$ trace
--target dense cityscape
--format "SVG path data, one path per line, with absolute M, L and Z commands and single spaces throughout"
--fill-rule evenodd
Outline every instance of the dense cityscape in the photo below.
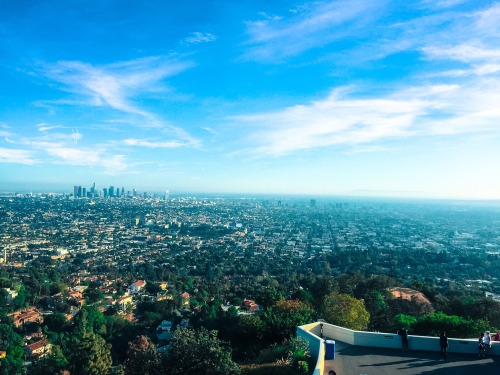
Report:
M 500 343 L 500 2 L 492 0 L 384 1 L 373 0 L 209 1 L 116 0 L 32 1 L 3 1 L 0 9 L 0 375 L 359 375 L 459 375 L 499 373 Z
M 130 345 L 155 346 L 155 360 L 165 368 L 174 333 L 196 329 L 217 330 L 219 339 L 231 346 L 233 359 L 241 366 L 234 371 L 248 373 L 261 361 L 262 353 L 268 345 L 282 344 L 293 338 L 294 326 L 322 318 L 335 321 L 324 305 L 331 294 L 359 299 L 368 315 L 363 322 L 343 322 L 347 325 L 373 331 L 394 332 L 402 322 L 412 318 L 412 329 L 430 335 L 436 334 L 435 319 L 441 326 L 448 318 L 451 330 L 464 337 L 474 335 L 479 327 L 500 328 L 500 207 L 482 202 L 370 200 L 327 197 L 297 197 L 171 196 L 167 193 L 154 194 L 110 188 L 97 193 L 94 185 L 87 190 L 78 186 L 66 194 L 6 194 L 0 198 L 2 267 L 2 326 L 11 333 L 10 343 L 3 337 L 2 350 L 12 367 L 9 374 L 22 370 L 37 374 L 71 370 L 71 374 L 84 374 L 72 355 L 80 348 L 96 347 L 72 343 L 78 330 L 87 330 L 103 340 L 106 371 L 130 371 Z M 21 361 L 16 362 L 14 353 L 24 353 Z M 242 338 L 249 334 L 256 339 Z

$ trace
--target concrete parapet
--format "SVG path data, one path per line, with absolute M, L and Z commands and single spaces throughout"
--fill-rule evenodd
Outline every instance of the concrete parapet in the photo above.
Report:
M 317 360 L 314 375 L 323 375 L 325 346 L 324 341 L 321 335 L 326 338 L 330 338 L 348 344 L 358 346 L 383 348 L 392 349 L 401 349 L 402 345 L 399 335 L 392 333 L 387 333 L 356 331 L 327 323 L 323 322 L 318 322 L 298 327 L 297 328 L 297 336 L 306 340 L 309 344 L 309 350 L 312 357 L 316 356 Z M 417 351 L 439 351 L 439 337 L 409 335 L 409 349 Z M 478 339 L 473 339 L 448 338 L 449 345 L 448 350 L 449 353 L 478 354 Z M 492 342 L 490 354 L 494 356 L 500 355 L 500 342 Z

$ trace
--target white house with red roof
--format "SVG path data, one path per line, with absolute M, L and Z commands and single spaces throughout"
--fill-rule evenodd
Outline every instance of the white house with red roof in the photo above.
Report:
M 51 344 L 46 340 L 41 340 L 26 346 L 26 350 L 27 354 L 32 358 L 43 357 L 49 353 L 51 349 Z
M 147 284 L 145 280 L 137 280 L 128 287 L 128 290 L 130 294 L 136 294 L 140 292 L 146 285 Z

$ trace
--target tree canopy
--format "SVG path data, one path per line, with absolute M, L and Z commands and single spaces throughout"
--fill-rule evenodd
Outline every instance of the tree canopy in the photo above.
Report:
M 190 375 L 195 374 L 218 375 L 240 375 L 240 368 L 231 358 L 231 353 L 229 348 L 225 347 L 223 343 L 218 339 L 216 331 L 209 331 L 203 328 L 198 331 L 188 329 L 176 331 L 166 358 L 165 373 L 173 375 Z
M 136 338 L 133 342 L 129 342 L 127 353 L 127 358 L 124 364 L 124 375 L 159 375 L 161 372 L 161 357 L 157 350 L 155 345 L 145 336 L 141 335 Z
M 348 295 L 335 292 L 328 294 L 325 298 L 323 308 L 323 317 L 327 322 L 355 330 L 361 330 L 366 329 L 370 320 L 370 314 L 366 309 L 362 301 Z

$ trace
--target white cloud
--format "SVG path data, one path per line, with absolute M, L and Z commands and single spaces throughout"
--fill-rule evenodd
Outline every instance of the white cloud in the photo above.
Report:
M 264 14 L 263 19 L 256 21 L 250 21 L 246 23 L 249 39 L 247 43 L 250 47 L 245 56 L 250 59 L 267 60 L 279 60 L 285 57 L 296 55 L 309 49 L 323 46 L 335 40 L 339 40 L 346 36 L 363 33 L 364 25 L 372 21 L 384 6 L 384 1 L 355 0 L 343 1 L 333 1 L 313 3 L 307 8 L 291 12 L 288 18 L 276 16 L 270 17 Z
M 151 148 L 176 148 L 186 146 L 186 143 L 178 141 L 153 141 L 145 139 L 141 139 L 129 138 L 117 143 L 120 143 L 127 146 L 135 146 Z
M 475 68 L 474 70 L 477 75 L 485 75 L 492 74 L 496 73 L 500 71 L 500 64 L 483 64 L 485 65 L 480 65 Z
M 12 149 L 0 147 L 0 163 L 10 163 L 19 164 L 32 165 L 38 163 L 33 157 L 33 152 L 29 150 Z
M 193 65 L 189 62 L 181 62 L 160 57 L 151 57 L 101 66 L 95 66 L 77 61 L 61 61 L 54 65 L 47 66 L 45 72 L 48 77 L 65 85 L 63 89 L 81 95 L 87 99 L 80 102 L 89 105 L 110 107 L 116 110 L 145 117 L 151 120 L 156 119 L 154 115 L 134 104 L 132 99 L 140 94 L 160 89 L 159 83 L 164 79 L 176 75 Z
M 170 58 L 159 56 L 126 61 L 105 65 L 93 65 L 77 61 L 63 61 L 45 67 L 45 74 L 50 78 L 62 84 L 61 89 L 75 94 L 77 98 L 66 98 L 53 101 L 40 101 L 36 103 L 41 106 L 67 105 L 78 106 L 94 106 L 110 108 L 120 112 L 127 117 L 120 121 L 136 127 L 147 128 L 156 128 L 178 139 L 173 141 L 186 146 L 200 142 L 190 136 L 185 130 L 165 122 L 153 111 L 138 103 L 147 101 L 149 95 L 158 95 L 158 92 L 169 92 L 161 81 L 176 75 L 192 66 L 190 61 L 185 62 Z M 39 131 L 46 131 L 56 128 L 45 124 L 40 124 Z M 73 132 L 71 138 L 75 142 L 80 139 L 78 133 Z M 210 38 L 209 34 L 204 37 Z
M 98 166 L 103 168 L 109 174 L 115 174 L 123 171 L 128 168 L 125 162 L 125 157 L 122 155 L 108 155 L 99 150 L 94 149 L 82 148 L 52 147 L 46 149 L 47 154 L 56 158 L 55 161 L 56 164 L 63 164 L 85 166 Z
M 58 129 L 63 128 L 62 126 L 58 125 L 52 125 L 44 123 L 39 123 L 41 124 L 37 124 L 38 129 L 40 132 L 44 132 L 49 131 L 54 129 Z
M 11 127 L 5 123 L 0 121 L 0 137 L 10 137 L 15 135 L 8 129 L 11 129 Z
M 442 0 L 438 1 L 434 0 L 422 0 L 421 4 L 425 7 L 436 8 L 434 7 L 442 8 L 455 7 L 453 6 L 459 5 L 465 2 L 467 0 Z
M 42 131 L 42 135 L 34 137 L 25 137 L 15 136 L 8 139 L 8 143 L 30 147 L 30 150 L 22 150 L 0 149 L 0 162 L 13 162 L 25 164 L 43 163 L 48 164 L 62 164 L 80 166 L 88 166 L 102 168 L 106 174 L 114 174 L 125 171 L 128 167 L 124 155 L 115 154 L 109 145 L 100 144 L 96 144 L 91 147 L 82 147 L 77 145 L 78 141 L 83 139 L 83 135 L 77 131 L 73 131 L 70 133 L 64 133 L 50 132 L 56 128 L 67 128 L 64 126 L 50 126 L 46 124 L 39 124 L 37 128 L 48 128 Z M 36 153 L 38 158 L 36 160 L 31 157 Z
M 191 33 L 189 37 L 185 38 L 184 41 L 190 44 L 195 44 L 212 42 L 216 40 L 216 36 L 210 33 L 194 32 L 192 33 Z
M 421 50 L 429 57 L 435 59 L 444 59 L 455 60 L 468 63 L 479 61 L 500 61 L 500 49 L 493 49 L 490 47 L 485 47 L 480 45 L 464 44 L 454 45 L 456 46 L 447 47 L 427 46 Z
M 500 101 L 500 79 L 487 79 L 458 85 L 437 85 L 414 87 L 399 90 L 383 97 L 375 98 L 360 98 L 350 91 L 336 90 L 324 99 L 303 105 L 298 105 L 271 112 L 233 117 L 252 132 L 248 138 L 252 143 L 250 148 L 244 151 L 256 155 L 271 155 L 280 156 L 301 150 L 346 145 L 354 148 L 371 147 L 378 142 L 420 136 L 454 135 L 467 133 L 500 132 L 500 109 L 497 105 Z
M 490 7 L 484 10 L 480 11 L 475 14 L 476 18 L 475 26 L 480 33 L 484 36 L 490 36 L 497 39 L 500 32 L 500 5 L 496 2 Z
M 0 137 L 9 137 L 13 136 L 13 133 L 5 130 L 0 130 Z

